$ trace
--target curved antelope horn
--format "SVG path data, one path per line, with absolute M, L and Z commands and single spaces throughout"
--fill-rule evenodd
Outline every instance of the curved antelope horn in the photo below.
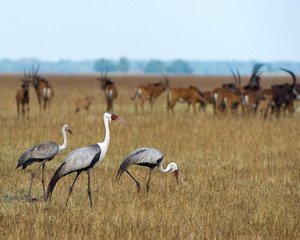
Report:
M 252 70 L 252 74 L 250 78 L 249 83 L 252 83 L 254 79 L 256 76 L 260 76 L 262 73 L 263 72 L 259 73 L 258 74 L 259 69 L 265 64 L 260 63 L 256 63 L 258 64 L 255 64 Z
M 293 80 L 293 85 L 292 83 L 293 87 L 294 87 L 296 83 L 296 78 L 295 74 L 291 71 L 284 68 L 280 68 L 281 70 L 286 72 L 290 74 L 291 75 Z
M 241 86 L 241 78 L 239 70 L 237 68 L 237 76 L 238 82 L 238 86 Z
M 255 64 L 252 70 L 252 75 L 253 75 L 257 74 L 258 70 L 265 64 L 260 63 L 256 63 L 258 64 Z
M 230 70 L 234 78 L 234 81 L 237 86 L 238 84 L 238 79 L 232 68 L 230 68 Z

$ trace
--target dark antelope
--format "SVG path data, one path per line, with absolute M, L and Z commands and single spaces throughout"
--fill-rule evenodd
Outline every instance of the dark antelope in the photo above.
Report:
M 99 80 L 101 84 L 101 89 L 104 91 L 106 100 L 107 102 L 107 111 L 112 111 L 113 109 L 113 101 L 117 98 L 118 94 L 117 90 L 113 81 L 112 81 L 107 77 L 107 73 L 103 74 L 102 72 L 99 79 L 99 77 L 97 77 L 98 82 Z
M 294 73 L 293 72 L 283 68 L 280 69 L 291 75 L 293 80 L 292 84 L 286 84 L 276 85 L 272 86 L 272 97 L 273 95 L 272 114 L 274 111 L 277 118 L 280 114 L 281 110 L 287 111 L 291 114 L 294 110 L 294 101 L 300 96 L 296 83 L 296 77 Z
M 22 83 L 21 87 L 17 90 L 16 95 L 16 100 L 18 115 L 20 112 L 20 104 L 22 108 L 22 113 L 24 116 L 25 112 L 25 105 L 27 108 L 27 113 L 29 113 L 29 87 L 31 82 L 29 74 L 26 74 L 26 72 L 24 72 L 24 78 L 21 79 Z

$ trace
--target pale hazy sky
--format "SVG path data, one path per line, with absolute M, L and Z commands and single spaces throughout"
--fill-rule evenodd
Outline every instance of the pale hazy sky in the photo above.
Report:
M 48 60 L 55 61 L 63 59 L 78 60 L 92 60 L 101 58 L 118 59 L 123 56 L 133 60 L 147 60 L 151 59 L 172 60 L 180 58 L 186 60 L 242 60 L 275 61 L 279 60 L 300 61 L 300 0 L 153 0 L 35 0 L 3 0 L 0 5 L 0 59 L 7 58 L 14 60 L 32 57 L 42 60 Z

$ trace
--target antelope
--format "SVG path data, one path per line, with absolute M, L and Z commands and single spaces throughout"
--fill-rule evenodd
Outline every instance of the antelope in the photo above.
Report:
M 171 89 L 168 91 L 167 100 L 167 105 L 168 113 L 170 109 L 174 115 L 174 107 L 177 102 L 184 102 L 188 103 L 188 107 L 187 112 L 189 111 L 190 105 L 191 103 L 195 114 L 196 112 L 196 106 L 195 108 L 196 103 L 202 103 L 206 104 L 207 102 L 206 97 L 200 90 L 193 86 L 188 87 L 190 88 L 175 88 Z
M 276 85 L 272 86 L 273 103 L 272 108 L 272 113 L 274 113 L 275 111 L 276 117 L 279 117 L 281 109 L 288 110 L 290 114 L 293 113 L 294 109 L 294 100 L 300 96 L 298 89 L 296 85 L 296 77 L 294 73 L 286 69 L 282 68 L 280 69 L 286 72 L 292 76 L 293 83 L 291 84 L 286 84 Z
M 265 94 L 261 87 L 260 82 L 260 76 L 262 72 L 259 73 L 260 68 L 265 64 L 255 64 L 253 68 L 251 77 L 247 85 L 243 87 L 243 107 L 245 107 L 246 108 L 248 113 L 251 113 L 256 114 L 257 108 L 259 104 L 259 101 L 265 99 L 264 94 Z
M 153 110 L 153 106 L 157 98 L 168 88 L 169 88 L 169 79 L 165 76 L 163 76 L 165 82 L 151 83 L 147 85 L 142 85 L 137 87 L 132 98 L 130 99 L 135 101 L 135 109 L 137 112 L 138 108 L 138 100 L 140 103 L 140 107 L 143 113 L 144 111 L 144 104 L 146 100 L 149 100 L 150 104 L 151 110 Z
M 100 77 L 101 78 L 97 77 L 98 82 L 99 80 L 101 84 L 101 89 L 104 91 L 106 100 L 107 102 L 107 111 L 112 111 L 113 109 L 113 101 L 117 98 L 118 94 L 117 90 L 113 81 L 112 81 L 107 77 L 107 73 L 103 74 L 101 73 Z
M 25 104 L 27 107 L 27 113 L 29 113 L 29 87 L 31 82 L 29 74 L 27 75 L 25 71 L 24 74 L 24 78 L 21 79 L 22 83 L 21 87 L 17 90 L 16 95 L 16 100 L 18 116 L 20 113 L 20 104 L 22 108 L 22 113 L 24 116 L 25 112 Z
M 241 103 L 242 98 L 241 97 L 241 87 L 240 89 L 241 79 L 238 71 L 237 75 L 237 77 L 231 69 L 235 81 L 235 83 L 231 83 L 225 84 L 222 85 L 222 88 L 218 88 L 214 90 L 212 94 L 214 103 L 214 113 L 217 114 L 222 112 L 227 113 L 230 107 L 232 109 L 237 109 Z
M 231 71 L 235 81 L 235 84 L 224 84 L 222 89 L 217 89 L 213 92 L 214 96 L 215 106 L 214 104 L 215 113 L 222 112 L 227 113 L 229 109 L 236 110 L 241 104 L 243 113 L 245 108 L 247 108 L 247 112 L 253 111 L 255 114 L 258 104 L 259 100 L 261 97 L 260 88 L 261 90 L 260 83 L 260 73 L 258 73 L 259 69 L 264 65 L 262 64 L 256 64 L 253 68 L 251 77 L 247 85 L 242 88 L 241 85 L 241 79 L 238 69 L 236 75 L 232 69 L 229 70 Z
M 200 108 L 203 112 L 207 112 L 206 111 L 207 104 L 212 104 L 213 106 L 214 102 L 213 96 L 212 92 L 208 91 L 204 91 L 206 92 L 203 92 L 204 96 L 205 96 L 206 102 L 200 102 L 199 110 L 200 112 Z
M 273 100 L 272 90 L 270 89 L 264 89 L 263 91 L 263 95 L 260 99 L 257 107 L 257 111 L 263 115 L 264 119 L 268 119 L 267 118 L 269 112 L 269 110 L 272 106 Z
M 49 111 L 50 109 L 50 107 L 51 101 L 54 96 L 54 92 L 52 87 L 46 79 L 39 75 L 38 74 L 38 67 L 35 71 L 33 68 L 32 80 L 32 83 L 35 89 L 37 95 L 38 101 L 41 110 L 42 104 L 43 102 L 43 109 L 46 110 L 48 106 Z
M 83 96 L 85 97 L 80 98 L 75 101 L 76 108 L 75 111 L 76 113 L 80 111 L 82 109 L 84 109 L 88 111 L 92 101 L 93 99 L 93 95 L 92 97 L 88 96 Z

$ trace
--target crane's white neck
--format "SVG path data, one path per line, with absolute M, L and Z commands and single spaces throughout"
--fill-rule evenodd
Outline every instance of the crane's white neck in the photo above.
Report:
M 159 166 L 159 171 L 163 173 L 165 173 L 169 172 L 172 168 L 171 169 L 171 164 L 168 164 L 165 170 L 163 167 L 161 162 Z
M 110 136 L 109 123 L 109 119 L 105 117 L 104 117 L 105 133 L 105 138 L 103 142 L 102 143 L 98 143 L 99 147 L 100 145 L 101 151 L 100 162 L 103 159 L 106 154 L 110 140 Z
M 67 145 L 67 137 L 66 130 L 63 126 L 62 130 L 62 134 L 64 139 L 63 145 L 60 145 L 59 148 L 59 152 L 60 152 L 66 149 Z

